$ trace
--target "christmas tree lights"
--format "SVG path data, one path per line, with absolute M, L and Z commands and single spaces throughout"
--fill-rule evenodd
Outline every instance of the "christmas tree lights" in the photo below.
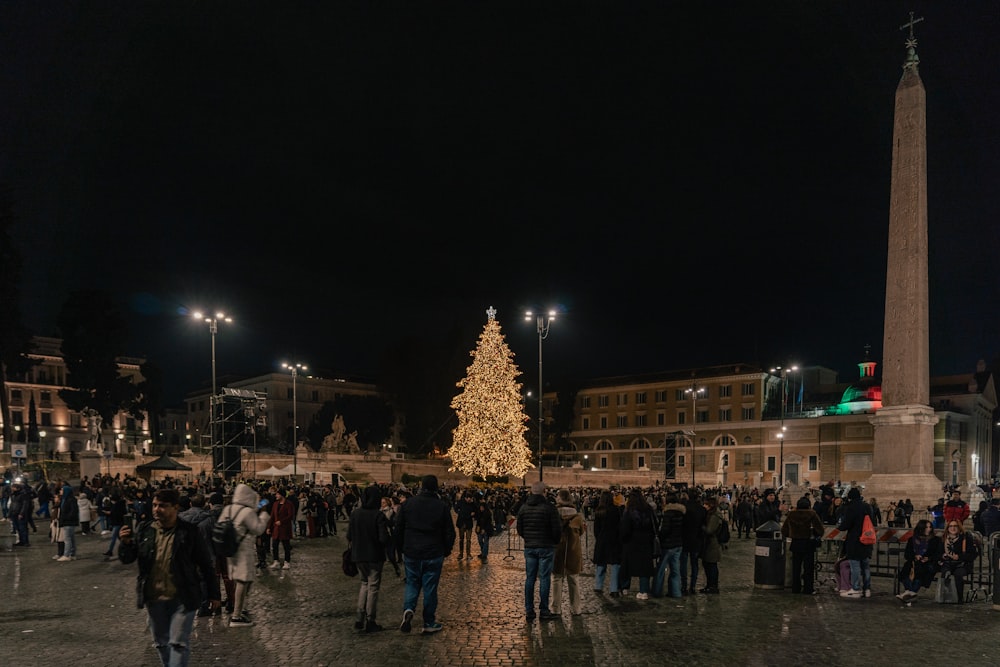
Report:
M 496 317 L 496 310 L 491 306 L 487 311 L 487 322 L 475 348 L 470 354 L 473 359 L 465 378 L 456 384 L 462 390 L 452 401 L 451 406 L 457 413 L 458 425 L 453 432 L 453 444 L 446 454 L 452 461 L 451 471 L 457 470 L 468 476 L 491 477 L 511 476 L 522 477 L 532 466 L 530 449 L 524 436 L 528 417 L 525 413 L 521 392 L 522 384 L 516 380 L 521 374 L 513 360 L 513 354 L 507 345 Z

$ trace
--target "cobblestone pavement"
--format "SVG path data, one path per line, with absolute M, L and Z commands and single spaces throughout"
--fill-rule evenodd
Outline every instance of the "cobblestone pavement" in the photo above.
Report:
M 445 630 L 429 636 L 399 633 L 403 584 L 387 564 L 378 617 L 385 631 L 365 635 L 353 629 L 358 580 L 345 577 L 338 566 L 347 527 L 342 523 L 339 537 L 294 541 L 292 570 L 267 573 L 255 585 L 248 600 L 255 626 L 229 629 L 220 617 L 197 619 L 192 644 L 194 666 L 460 665 L 501 666 L 663 665 L 832 666 L 889 661 L 912 665 L 938 665 L 943 657 L 960 664 L 1000 664 L 1000 616 L 988 601 L 952 606 L 936 605 L 928 591 L 910 608 L 894 599 L 891 579 L 874 579 L 872 599 L 842 600 L 827 584 L 816 597 L 754 587 L 754 539 L 734 539 L 721 562 L 721 595 L 637 600 L 633 597 L 615 599 L 594 593 L 590 573 L 581 576 L 585 614 L 570 617 L 566 603 L 560 620 L 527 624 L 523 611 L 523 559 L 520 551 L 508 550 L 508 534 L 495 536 L 489 561 L 448 559 L 443 573 L 438 618 Z M 47 522 L 41 521 L 30 548 L 13 548 L 8 523 L 0 524 L 0 650 L 3 664 L 62 664 L 134 667 L 159 665 L 145 626 L 145 612 L 134 608 L 135 567 L 102 558 L 107 541 L 97 536 L 78 537 L 78 561 L 53 562 L 54 546 L 47 541 Z

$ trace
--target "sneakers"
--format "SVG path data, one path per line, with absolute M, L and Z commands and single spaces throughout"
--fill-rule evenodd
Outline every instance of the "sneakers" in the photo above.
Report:
M 278 569 L 281 567 L 281 563 L 277 560 L 274 560 L 269 567 L 271 569 Z
M 906 601 L 910 600 L 918 595 L 917 593 L 913 591 L 906 590 L 895 596 L 898 599 L 902 601 Z
M 414 614 L 413 610 L 408 609 L 404 611 L 403 618 L 399 628 L 401 632 L 408 633 L 412 630 L 412 619 Z
M 647 593 L 644 593 L 640 592 L 635 595 L 636 600 L 648 600 L 649 597 Z
M 62 557 L 60 555 L 56 554 L 57 555 L 53 555 L 52 558 L 54 560 L 58 560 Z
M 846 598 L 862 598 L 864 594 L 863 591 L 851 589 L 847 589 L 840 592 L 840 596 Z
M 56 559 L 58 563 L 59 562 L 67 562 L 75 560 L 75 556 L 69 556 L 65 555 Z
M 872 593 L 871 589 L 864 589 L 863 594 L 864 598 L 870 598 L 872 597 Z
M 232 617 L 229 621 L 229 627 L 249 627 L 253 625 L 253 621 L 248 618 L 244 615 L 236 617 Z
M 290 568 L 290 563 L 286 561 L 285 561 L 281 568 L 281 569 L 285 570 L 289 570 Z
M 424 624 L 423 629 L 423 634 L 429 634 L 438 632 L 442 630 L 443 628 L 442 624 L 438 622 L 428 624 Z

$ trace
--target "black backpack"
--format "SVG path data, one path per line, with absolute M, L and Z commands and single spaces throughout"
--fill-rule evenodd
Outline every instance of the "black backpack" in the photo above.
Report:
M 238 537 L 233 517 L 230 512 L 229 516 L 224 517 L 220 516 L 216 521 L 212 528 L 212 537 L 213 547 L 216 554 L 226 557 L 233 557 L 237 552 L 241 543 L 246 536 Z M 242 507 L 240 511 L 248 508 Z M 235 516 L 239 517 L 239 511 Z
M 729 526 L 727 521 L 720 519 L 720 524 L 716 532 L 716 538 L 719 544 L 722 545 L 728 544 L 731 538 Z

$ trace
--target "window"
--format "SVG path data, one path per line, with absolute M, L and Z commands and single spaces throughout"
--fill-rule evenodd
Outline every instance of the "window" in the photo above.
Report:
M 51 405 L 52 400 L 51 391 L 40 391 L 40 402 L 43 404 Z
M 311 393 L 311 401 L 314 402 L 319 402 L 319 394 L 318 390 L 312 390 Z
M 655 402 L 660 403 L 666 402 L 666 395 L 668 393 L 664 390 L 657 390 L 655 393 Z
M 606 416 L 601 416 L 600 419 L 600 428 L 603 429 L 607 429 L 608 427 L 608 421 Z
M 53 423 L 52 420 L 52 412 L 43 412 L 40 414 L 41 422 L 41 427 L 51 427 Z
M 686 399 L 686 395 L 684 389 L 675 389 L 675 401 L 683 401 Z
M 580 398 L 581 404 L 581 408 L 587 409 L 591 407 L 591 396 L 583 396 Z
M 656 416 L 657 420 L 657 424 L 658 426 L 662 426 L 666 425 L 666 421 L 665 414 L 662 412 L 658 412 Z
M 642 427 L 647 426 L 647 414 L 636 414 L 635 417 L 635 427 Z
M 686 467 L 686 459 L 685 455 L 677 455 L 677 463 L 678 467 Z
M 590 418 L 585 416 L 582 420 L 582 430 L 586 430 L 590 428 Z
M 683 411 L 679 411 L 677 414 L 677 424 L 680 425 L 684 425 L 686 422 L 686 413 Z
M 628 426 L 628 419 L 627 415 L 617 415 L 617 426 L 620 428 Z
M 286 388 L 286 398 L 290 400 L 293 400 L 294 395 L 293 394 L 293 388 Z
M 818 468 L 818 456 L 814 455 L 808 456 L 808 470 L 812 471 L 816 471 Z
M 742 419 L 745 421 L 751 421 L 755 419 L 755 407 L 742 407 Z
M 595 445 L 595 450 L 612 450 L 613 448 L 610 442 L 603 440 Z
M 729 435 L 720 435 L 713 444 L 718 447 L 734 447 L 736 443 L 735 439 Z
M 606 395 L 599 395 L 598 398 L 598 407 L 608 407 L 609 403 L 609 397 Z
M 636 392 L 635 397 L 635 403 L 638 405 L 642 405 L 646 404 L 646 396 L 647 396 L 646 392 Z
M 776 457 L 772 456 L 767 456 L 767 463 L 766 467 L 767 471 L 776 471 Z
M 641 455 L 638 458 L 638 466 L 640 469 L 646 467 L 646 457 Z
M 726 422 L 731 421 L 731 416 L 732 412 L 731 408 L 720 408 L 718 412 L 718 418 L 720 422 Z
M 707 454 L 698 454 L 697 460 L 699 468 L 704 469 L 708 464 Z
M 623 393 L 618 394 L 616 398 L 618 406 L 623 406 L 628 405 L 628 395 Z
M 21 389 L 11 389 L 11 399 L 12 403 L 19 403 L 23 402 L 23 397 Z
M 752 454 L 748 453 L 743 453 L 743 465 L 744 469 L 748 469 L 752 464 Z
M 732 397 L 732 385 L 721 385 L 718 389 L 718 394 L 720 398 Z
M 709 410 L 699 410 L 696 416 L 696 422 L 701 423 L 707 423 L 709 420 Z
M 755 396 L 755 389 L 756 385 L 751 382 L 749 383 L 743 383 L 742 388 L 742 396 Z

